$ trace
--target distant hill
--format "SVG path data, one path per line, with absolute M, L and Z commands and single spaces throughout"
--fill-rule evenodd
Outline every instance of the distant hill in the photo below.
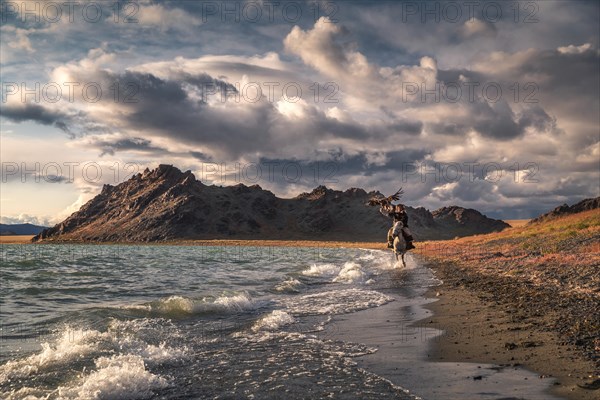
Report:
M 595 197 L 597 198 L 592 198 L 583 200 L 571 206 L 567 205 L 566 203 L 562 205 L 557 207 L 551 211 L 531 220 L 528 224 L 533 224 L 542 222 L 566 215 L 578 213 L 585 211 L 596 209 L 600 209 L 600 197 Z
M 171 165 L 161 165 L 153 171 L 147 170 L 116 186 L 105 185 L 100 193 L 64 221 L 36 236 L 33 241 L 45 240 L 144 242 L 184 239 L 260 239 L 384 241 L 391 221 L 380 214 L 377 208 L 365 206 L 366 200 L 379 193 L 356 188 L 340 191 L 320 186 L 311 191 L 290 199 L 279 198 L 257 185 L 247 186 L 241 184 L 225 187 L 204 184 L 196 179 L 190 171 L 182 172 Z M 431 212 L 423 208 L 407 208 L 411 229 L 418 240 L 450 238 L 502 230 L 510 225 L 501 221 L 490 219 L 475 210 L 453 206 Z
M 0 224 L 0 235 L 37 235 L 48 227 L 34 225 L 32 224 L 26 223 L 24 224 Z

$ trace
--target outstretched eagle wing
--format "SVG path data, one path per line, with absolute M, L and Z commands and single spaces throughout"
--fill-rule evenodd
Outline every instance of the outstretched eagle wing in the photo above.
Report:
M 403 189 L 401 186 L 400 189 L 395 193 L 387 198 L 391 204 L 391 201 L 399 201 L 403 194 Z
M 386 197 L 384 197 L 380 196 L 371 198 L 367 203 L 368 206 L 380 206 L 391 205 L 392 201 L 399 201 L 403 194 L 403 191 L 402 186 L 397 192 L 390 196 Z

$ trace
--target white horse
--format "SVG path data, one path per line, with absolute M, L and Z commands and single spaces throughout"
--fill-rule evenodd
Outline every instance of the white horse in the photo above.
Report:
M 404 226 L 401 221 L 397 221 L 391 229 L 393 231 L 391 232 L 393 239 L 393 246 L 392 250 L 394 253 L 397 261 L 402 260 L 402 267 L 406 267 L 404 256 L 407 250 L 406 249 L 407 245 L 406 241 L 403 236 L 402 230 Z

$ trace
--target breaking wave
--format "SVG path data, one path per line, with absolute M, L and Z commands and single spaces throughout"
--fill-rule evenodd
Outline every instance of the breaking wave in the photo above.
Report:
M 23 358 L 10 361 L 0 366 L 0 385 L 9 389 L 0 393 L 0 398 L 12 400 L 23 399 L 46 399 L 52 394 L 61 399 L 138 399 L 150 397 L 154 390 L 169 386 L 169 377 L 162 376 L 149 370 L 154 367 L 181 362 L 186 359 L 187 347 L 177 348 L 168 346 L 164 342 L 150 343 L 147 338 L 159 338 L 167 331 L 173 332 L 172 326 L 166 321 L 144 319 L 129 321 L 111 321 L 105 332 L 93 329 L 73 328 L 66 326 L 55 335 L 55 339 L 42 344 L 42 351 Z M 24 379 L 34 382 L 39 378 L 48 374 L 57 374 L 65 381 L 49 394 L 43 387 L 34 388 L 26 387 L 11 390 L 11 383 Z M 73 364 L 81 366 L 74 370 Z M 83 371 L 73 375 L 76 370 Z
M 197 299 L 181 296 L 170 296 L 159 300 L 145 304 L 124 306 L 124 309 L 144 311 L 149 313 L 154 316 L 169 317 L 174 317 L 190 315 L 216 313 L 224 313 L 222 314 L 241 312 L 247 310 L 253 310 L 256 306 L 256 302 L 252 300 L 248 294 L 243 293 L 229 296 L 211 297 L 205 297 Z

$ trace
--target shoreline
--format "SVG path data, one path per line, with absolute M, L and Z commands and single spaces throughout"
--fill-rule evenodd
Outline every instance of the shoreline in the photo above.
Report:
M 550 393 L 571 400 L 593 400 L 598 398 L 598 377 L 594 376 L 595 367 L 593 362 L 582 357 L 578 347 L 567 343 L 554 332 L 543 328 L 552 316 L 544 315 L 522 318 L 511 304 L 498 302 L 482 290 L 467 287 L 462 283 L 454 282 L 434 265 L 419 257 L 427 267 L 432 269 L 443 282 L 440 286 L 427 290 L 425 297 L 439 300 L 424 305 L 433 315 L 416 322 L 414 326 L 424 328 L 434 328 L 443 330 L 444 334 L 430 341 L 428 359 L 433 362 L 461 362 L 494 364 L 511 367 L 519 366 L 536 373 L 540 379 L 555 379 Z
M 208 239 L 186 240 L 179 240 L 156 242 L 97 242 L 75 241 L 58 241 L 50 240 L 38 242 L 32 242 L 30 241 L 33 236 L 25 235 L 20 236 L 0 236 L 0 244 L 20 244 L 43 245 L 53 244 L 72 245 L 109 245 L 132 246 L 233 246 L 256 247 L 313 247 L 336 248 L 365 248 L 379 250 L 388 250 L 384 241 L 373 242 L 352 241 L 336 240 L 306 240 L 302 239 L 296 240 L 253 239 Z
M 31 239 L 35 236 L 33 235 L 0 235 L 0 245 L 7 244 L 32 244 Z
M 0 245 L 5 244 L 98 244 L 137 245 L 204 245 L 227 246 L 279 246 L 290 247 L 294 246 L 309 247 L 360 247 L 386 250 L 387 248 L 384 243 L 385 237 L 385 231 L 382 235 L 383 240 L 372 242 L 363 242 L 348 240 L 316 240 L 306 239 L 290 240 L 266 239 L 179 239 L 163 241 L 147 242 L 106 242 L 67 240 L 43 240 L 39 242 L 31 242 L 31 239 L 37 235 L 0 235 Z M 526 225 L 529 219 L 520 219 L 508 220 L 503 221 L 514 227 L 520 227 Z M 318 243 L 322 246 L 314 246 L 313 243 Z
M 393 280 L 398 280 L 399 286 L 392 285 L 382 290 L 395 300 L 382 306 L 334 316 L 323 332 L 324 337 L 367 345 L 376 351 L 356 357 L 355 361 L 360 367 L 383 378 L 421 398 L 458 400 L 471 399 L 504 399 L 558 400 L 565 399 L 551 392 L 553 379 L 538 379 L 538 374 L 522 365 L 506 366 L 494 361 L 479 362 L 469 359 L 457 361 L 431 358 L 431 348 L 434 343 L 443 343 L 440 338 L 449 335 L 448 325 L 421 323 L 435 318 L 428 306 L 436 303 L 436 286 L 431 287 L 432 281 L 431 269 L 418 259 L 410 256 L 406 268 L 391 271 Z
M 429 343 L 428 361 L 437 362 L 460 362 L 494 364 L 505 366 L 518 366 L 536 372 L 540 379 L 554 378 L 559 383 L 553 385 L 551 393 L 569 399 L 593 400 L 600 393 L 598 374 L 592 361 L 584 358 L 578 346 L 568 343 L 555 332 L 548 328 L 548 322 L 558 317 L 557 313 L 566 310 L 553 310 L 554 315 L 547 313 L 525 313 L 520 299 L 512 301 L 496 297 L 493 288 L 488 285 L 481 285 L 478 278 L 465 270 L 458 269 L 436 257 L 427 257 L 427 253 L 433 250 L 427 247 L 435 242 L 417 243 L 417 251 L 413 253 L 423 264 L 434 271 L 443 282 L 441 286 L 429 289 L 424 296 L 439 300 L 422 306 L 434 314 L 414 323 L 415 327 L 440 329 L 445 333 Z M 384 242 L 327 241 L 313 240 L 248 240 L 214 239 L 210 240 L 191 240 L 154 243 L 120 243 L 52 242 L 32 243 L 28 241 L 15 242 L 25 244 L 59 244 L 134 245 L 229 246 L 346 248 L 362 248 L 388 251 Z M 2 244 L 15 244 L 2 240 Z M 447 242 L 437 242 L 442 245 Z

